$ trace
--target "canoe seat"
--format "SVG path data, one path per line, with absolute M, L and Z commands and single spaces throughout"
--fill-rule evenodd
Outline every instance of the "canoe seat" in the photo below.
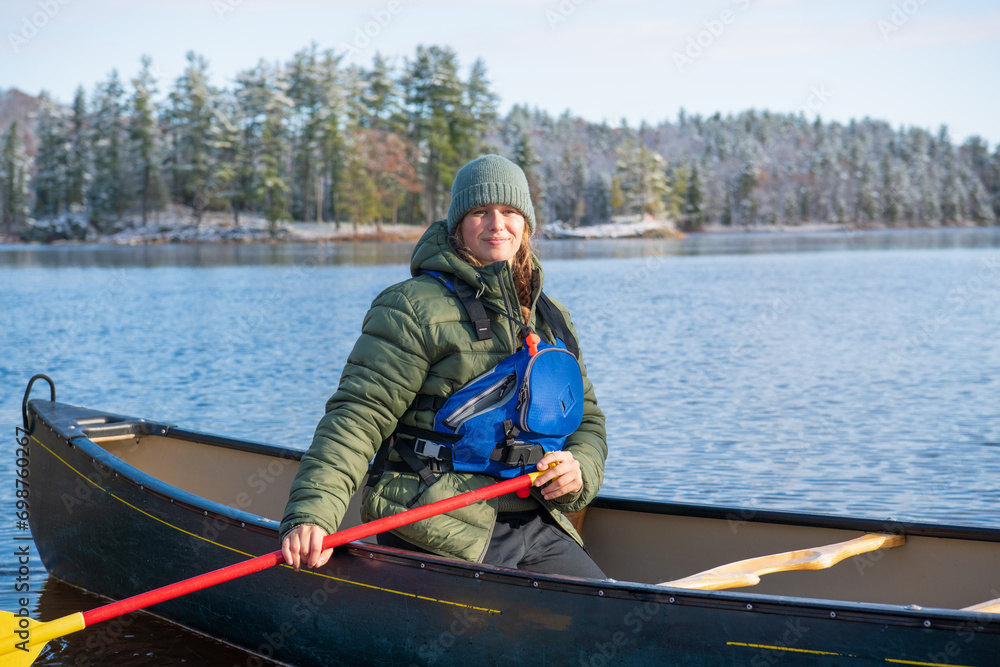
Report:
M 879 533 L 870 533 L 851 540 L 810 549 L 797 550 L 743 560 L 724 565 L 677 580 L 663 582 L 657 585 L 702 590 L 718 590 L 756 585 L 764 574 L 786 571 L 826 569 L 846 558 L 868 552 L 902 545 L 906 541 L 903 535 Z
M 995 599 L 973 605 L 962 609 L 962 611 L 970 611 L 986 613 L 993 613 L 1000 614 L 1000 598 Z

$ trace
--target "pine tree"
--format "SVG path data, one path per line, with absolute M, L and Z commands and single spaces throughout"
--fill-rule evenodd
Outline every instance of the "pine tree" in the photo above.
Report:
M 91 124 L 93 143 L 93 181 L 88 193 L 88 207 L 91 221 L 99 231 L 110 231 L 112 222 L 119 222 L 132 205 L 131 200 L 133 175 L 129 165 L 128 144 L 126 125 L 124 91 L 116 69 L 112 70 L 106 82 L 98 86 L 94 99 L 94 107 Z
M 858 181 L 856 203 L 854 210 L 854 221 L 864 228 L 881 220 L 880 201 L 880 195 L 876 180 L 877 176 L 874 164 L 868 159 L 859 157 L 862 161 L 857 176 Z
M 623 140 L 618 149 L 617 174 L 619 178 L 619 186 L 625 198 L 624 210 L 627 215 L 650 216 L 661 219 L 665 213 L 665 198 L 668 188 L 665 170 L 666 164 L 663 156 L 647 147 L 641 136 L 645 129 L 641 130 L 638 138 L 624 127 Z
M 92 158 L 89 123 L 85 93 L 82 86 L 77 88 L 74 98 L 68 130 L 68 151 L 66 173 L 67 182 L 66 200 L 68 208 L 72 211 L 81 211 L 86 204 L 89 194 L 89 188 L 92 181 Z
M 285 166 L 288 162 L 288 153 L 290 149 L 287 124 L 293 103 L 277 83 L 277 77 L 272 77 L 272 85 L 264 88 L 262 101 L 263 123 L 255 172 L 258 174 L 255 193 L 258 202 L 269 224 L 269 229 L 272 236 L 277 235 L 278 221 L 290 219 L 290 198 L 291 188 L 287 182 Z
M 613 214 L 624 215 L 625 211 L 624 209 L 626 201 L 625 195 L 621 186 L 621 177 L 616 174 L 612 179 L 609 195 L 609 203 Z
M 610 221 L 612 214 L 610 186 L 605 176 L 595 173 L 591 173 L 587 181 L 585 192 L 585 208 L 581 217 L 581 224 L 586 225 L 604 224 Z
M 465 139 L 462 120 L 463 84 L 457 73 L 458 66 L 456 53 L 449 48 L 434 46 L 428 47 L 418 46 L 414 59 L 407 62 L 403 79 L 411 142 L 420 150 L 424 158 L 420 175 L 424 186 L 422 203 L 424 225 L 428 225 L 434 220 L 443 217 L 446 188 L 449 188 L 457 170 L 464 164 L 461 139 Z
M 348 123 L 348 115 L 346 111 L 346 90 L 342 80 L 342 71 L 340 67 L 341 56 L 337 56 L 331 50 L 323 53 L 322 67 L 324 92 L 327 97 L 325 105 L 326 113 L 318 126 L 319 134 L 319 150 L 322 182 L 318 182 L 317 191 L 322 190 L 326 195 L 322 208 L 324 218 L 337 223 L 337 203 L 339 183 L 346 155 L 346 127 Z
M 371 222 L 380 214 L 378 189 L 368 163 L 367 148 L 363 143 L 365 137 L 364 133 L 360 132 L 353 137 L 345 166 L 342 187 L 342 195 L 345 208 L 349 212 L 355 233 L 357 237 L 359 224 Z
M 686 165 L 682 164 L 667 170 L 669 171 L 665 200 L 665 214 L 668 218 L 677 219 L 683 217 L 688 191 L 691 185 L 691 173 Z
M 38 151 L 35 158 L 35 177 L 34 181 L 35 201 L 35 213 L 39 216 L 56 216 L 68 207 L 68 157 L 69 157 L 67 117 L 66 110 L 53 102 L 46 92 L 40 94 L 38 118 L 35 131 L 38 141 Z
M 703 203 L 705 199 L 705 186 L 703 174 L 703 169 L 699 169 L 698 164 L 693 162 L 691 169 L 691 173 L 687 190 L 685 194 L 684 213 L 684 217 L 689 221 L 693 228 L 700 228 L 704 223 L 706 218 Z
M 964 217 L 969 220 L 981 225 L 995 224 L 996 216 L 992 208 L 988 192 L 981 180 L 970 170 L 959 176 L 959 183 L 968 184 L 966 191 L 966 199 L 963 203 Z
M 257 166 L 260 158 L 263 132 L 267 119 L 268 106 L 274 94 L 273 87 L 284 88 L 268 63 L 262 61 L 255 67 L 237 74 L 234 95 L 238 111 L 238 122 L 240 133 L 238 158 L 232 166 L 233 170 L 231 188 L 233 194 L 234 218 L 238 219 L 239 209 L 252 208 L 256 210 L 258 182 Z M 287 106 L 291 106 L 291 101 L 287 100 Z
M 515 124 L 515 137 L 511 156 L 511 160 L 524 171 L 531 195 L 536 217 L 536 223 L 541 229 L 548 218 L 544 214 L 546 194 L 538 168 L 540 162 L 532 143 L 530 131 L 524 128 L 524 122 Z
M 484 137 L 497 121 L 497 113 L 498 97 L 490 88 L 485 62 L 480 58 L 473 63 L 464 91 L 464 102 L 461 108 L 462 126 L 462 136 L 456 137 L 455 141 L 459 148 L 458 162 L 462 164 L 480 155 L 484 148 Z
M 403 114 L 403 95 L 399 82 L 393 78 L 394 69 L 386 58 L 376 51 L 371 69 L 362 71 L 361 78 L 364 85 L 361 91 L 361 112 L 357 120 L 360 128 L 399 132 L 405 131 L 406 120 Z
M 990 156 L 988 143 L 979 136 L 973 136 L 964 143 L 960 150 L 974 179 L 971 189 L 970 215 L 973 219 L 983 223 L 995 220 L 1000 214 L 1000 208 L 994 208 L 1000 204 L 1000 146 L 998 146 L 995 160 Z M 984 204 L 991 209 L 989 216 L 985 211 Z
M 322 219 L 322 205 L 319 200 L 323 190 L 316 185 L 322 179 L 320 157 L 324 122 L 330 110 L 328 104 L 330 96 L 324 85 L 330 81 L 323 75 L 321 57 L 314 42 L 309 48 L 297 52 L 287 67 L 288 95 L 294 104 L 291 111 L 290 125 L 293 143 L 293 167 L 295 176 L 292 181 L 293 191 L 292 213 L 294 218 L 302 220 Z
M 262 204 L 264 215 L 269 224 L 269 229 L 273 237 L 277 232 L 277 224 L 280 220 L 288 218 L 289 195 L 290 189 L 282 175 L 282 167 L 285 157 L 283 150 L 286 144 L 282 119 L 276 112 L 268 115 L 262 136 L 260 161 L 259 165 L 260 177 L 257 192 L 258 198 Z
M 10 235 L 28 221 L 30 208 L 30 177 L 29 172 L 30 162 L 26 152 L 20 124 L 14 120 L 3 138 L 0 154 L 0 228 Z
M 148 220 L 148 215 L 153 208 L 163 208 L 164 189 L 159 168 L 161 161 L 159 144 L 160 132 L 156 116 L 156 110 L 153 98 L 157 94 L 156 81 L 152 72 L 152 58 L 144 54 L 141 59 L 141 71 L 132 81 L 133 89 L 129 127 L 129 134 L 131 142 L 131 161 L 134 166 L 137 192 L 134 198 L 138 200 L 141 213 L 141 224 L 146 227 Z
M 213 111 L 218 93 L 209 83 L 207 59 L 190 51 L 186 55 L 188 64 L 169 94 L 169 107 L 166 111 L 167 124 L 170 135 L 170 153 L 168 159 L 171 168 L 172 192 L 175 199 L 191 207 L 195 217 L 196 226 L 200 225 L 202 217 L 214 194 L 210 188 L 214 157 L 211 150 L 212 127 L 215 120 Z
M 1000 219 L 1000 144 L 998 144 L 992 156 L 990 173 L 991 173 L 990 179 L 991 185 L 988 193 L 990 196 L 993 210 L 997 219 Z
M 228 202 L 232 213 L 234 225 L 239 226 L 239 213 L 246 206 L 248 199 L 241 180 L 241 170 L 245 164 L 245 152 L 244 135 L 239 124 L 240 110 L 236 97 L 228 92 L 218 96 L 215 112 L 215 122 L 211 125 L 210 146 L 214 157 L 209 180 L 214 199 Z

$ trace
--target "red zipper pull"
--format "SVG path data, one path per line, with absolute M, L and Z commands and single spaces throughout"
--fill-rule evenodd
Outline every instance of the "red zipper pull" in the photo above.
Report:
M 529 352 L 529 356 L 535 356 L 538 352 L 537 348 L 539 343 L 541 342 L 541 338 L 534 332 L 530 332 L 525 338 L 525 342 Z

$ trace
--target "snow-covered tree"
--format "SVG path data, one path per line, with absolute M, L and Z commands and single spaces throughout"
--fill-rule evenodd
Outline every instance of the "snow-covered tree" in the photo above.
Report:
M 67 131 L 68 150 L 66 172 L 66 189 L 67 204 L 70 210 L 82 210 L 88 198 L 89 188 L 93 178 L 92 154 L 90 136 L 90 123 L 83 86 L 77 88 L 72 105 Z
M 130 158 L 136 174 L 135 182 L 137 191 L 134 198 L 138 200 L 141 216 L 142 226 L 147 225 L 149 211 L 162 208 L 165 204 L 165 188 L 160 170 L 162 159 L 160 152 L 160 130 L 157 118 L 154 97 L 157 93 L 156 80 L 152 71 L 152 58 L 145 54 L 141 59 L 141 71 L 132 81 L 133 91 L 130 110 L 129 131 L 131 154 Z
M 54 216 L 69 208 L 68 170 L 69 144 L 68 110 L 55 103 L 44 91 L 40 96 L 40 102 L 35 131 L 38 141 L 38 151 L 35 158 L 35 176 L 34 180 L 35 202 L 35 215 L 40 216 Z
M 418 46 L 414 59 L 407 61 L 403 76 L 403 84 L 410 140 L 420 151 L 423 157 L 419 175 L 424 187 L 419 207 L 422 211 L 424 224 L 430 224 L 433 220 L 441 218 L 446 210 L 446 196 L 457 171 L 464 163 L 466 155 L 462 141 L 463 120 L 469 117 L 463 106 L 465 85 L 459 76 L 457 55 L 451 48 L 435 46 L 428 47 Z
M 198 226 L 214 194 L 211 187 L 215 156 L 212 151 L 213 126 L 216 120 L 218 93 L 209 83 L 208 60 L 190 50 L 187 54 L 187 65 L 168 96 L 168 106 L 165 111 L 165 120 L 169 136 L 168 163 L 170 167 L 172 196 L 191 208 Z
M 93 151 L 92 169 L 93 177 L 88 193 L 88 207 L 91 223 L 100 231 L 106 231 L 131 208 L 134 177 L 129 158 L 129 143 L 126 124 L 126 108 L 125 93 L 117 71 L 113 70 L 106 81 L 98 86 L 94 95 L 90 126 Z
M 0 228 L 6 233 L 11 234 L 28 221 L 30 209 L 30 188 L 29 159 L 26 153 L 20 124 L 15 120 L 3 136 L 0 151 Z

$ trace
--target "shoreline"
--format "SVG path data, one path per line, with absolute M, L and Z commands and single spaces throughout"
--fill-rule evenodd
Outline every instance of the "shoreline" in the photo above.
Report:
M 282 223 L 273 235 L 266 222 L 249 219 L 246 224 L 238 225 L 209 221 L 197 226 L 189 222 L 175 224 L 159 223 L 81 239 L 25 240 L 18 236 L 0 234 L 0 245 L 32 247 L 165 245 L 170 244 L 231 244 L 416 242 L 425 230 L 425 226 L 403 225 L 354 225 L 341 222 L 339 230 L 334 223 L 296 222 Z M 689 232 L 681 232 L 672 221 L 615 222 L 576 228 L 564 227 L 557 222 L 542 230 L 539 238 L 548 241 L 568 240 L 573 241 L 631 239 L 682 239 L 690 235 L 759 234 L 862 233 L 872 231 L 905 231 L 991 227 L 967 223 L 898 227 L 879 225 L 855 225 L 835 223 L 806 222 L 794 225 L 752 225 L 733 227 L 713 223 Z

